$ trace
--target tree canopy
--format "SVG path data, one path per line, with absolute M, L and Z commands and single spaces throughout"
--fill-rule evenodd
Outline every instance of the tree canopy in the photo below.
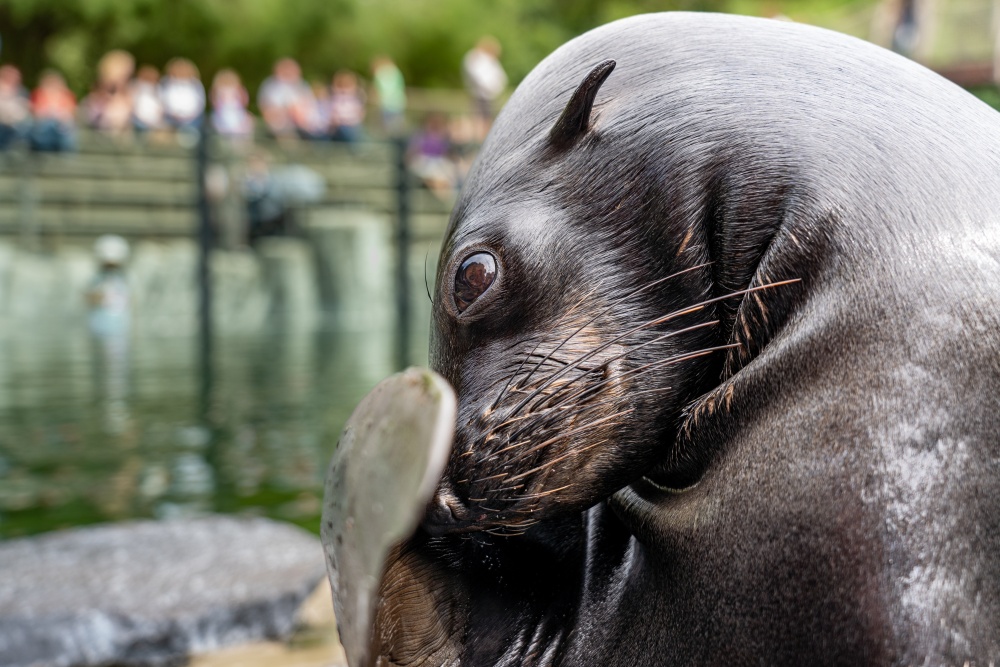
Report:
M 93 79 L 97 60 L 110 48 L 123 48 L 135 54 L 137 63 L 162 67 L 171 57 L 184 56 L 196 62 L 206 80 L 222 67 L 235 67 L 252 89 L 269 73 L 274 60 L 287 54 L 299 60 L 307 78 L 324 79 L 341 67 L 368 74 L 371 57 L 384 53 L 396 60 L 410 85 L 425 87 L 460 86 L 459 61 L 481 35 L 492 34 L 505 46 L 502 61 L 515 83 L 556 46 L 593 26 L 636 13 L 667 10 L 730 11 L 762 15 L 784 13 L 794 18 L 829 23 L 830 17 L 864 14 L 876 0 L 291 0 L 0 0 L 1 60 L 19 65 L 30 83 L 45 66 L 60 69 L 77 92 L 84 92 Z

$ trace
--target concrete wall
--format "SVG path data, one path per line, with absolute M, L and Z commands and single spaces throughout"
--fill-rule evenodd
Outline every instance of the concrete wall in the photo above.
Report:
M 392 249 L 390 221 L 368 213 L 332 211 L 310 223 L 311 238 L 265 238 L 255 250 L 217 250 L 212 257 L 215 327 L 218 334 L 251 333 L 267 327 L 306 329 L 322 324 L 345 330 L 391 330 L 394 326 L 394 253 Z M 28 329 L 54 323 L 85 322 L 87 311 L 84 295 L 97 270 L 90 245 L 67 242 L 46 253 L 22 249 L 14 239 L 0 238 L 0 328 Z M 184 335 L 196 330 L 198 287 L 196 282 L 197 248 L 193 240 L 133 241 L 126 274 L 130 289 L 133 330 L 161 335 Z

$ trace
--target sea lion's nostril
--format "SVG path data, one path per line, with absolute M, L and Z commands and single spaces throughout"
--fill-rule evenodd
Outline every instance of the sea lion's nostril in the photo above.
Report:
M 429 504 L 423 523 L 425 530 L 434 535 L 440 535 L 454 530 L 467 524 L 468 510 L 459 498 L 447 488 L 440 488 Z
M 452 521 L 458 522 L 462 513 L 462 509 L 460 501 L 450 493 L 448 494 L 442 494 L 438 496 L 437 500 L 442 509 L 442 514 L 450 517 Z

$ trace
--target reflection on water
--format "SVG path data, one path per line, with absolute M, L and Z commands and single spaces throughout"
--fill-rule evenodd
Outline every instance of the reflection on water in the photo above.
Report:
M 322 480 L 337 436 L 355 403 L 377 382 L 392 371 L 392 332 L 284 332 L 215 339 L 208 372 L 202 371 L 195 337 L 91 336 L 85 328 L 55 331 L 0 335 L 0 538 L 29 534 L 66 526 L 136 517 L 163 517 L 211 512 L 253 512 L 288 520 L 316 531 L 321 510 Z

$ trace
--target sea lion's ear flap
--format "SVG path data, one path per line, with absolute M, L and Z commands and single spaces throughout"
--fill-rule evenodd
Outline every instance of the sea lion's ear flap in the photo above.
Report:
M 594 100 L 599 89 L 611 73 L 617 63 L 613 60 L 606 60 L 595 67 L 587 76 L 577 88 L 549 135 L 550 142 L 554 147 L 562 149 L 573 145 L 587 130 Z

